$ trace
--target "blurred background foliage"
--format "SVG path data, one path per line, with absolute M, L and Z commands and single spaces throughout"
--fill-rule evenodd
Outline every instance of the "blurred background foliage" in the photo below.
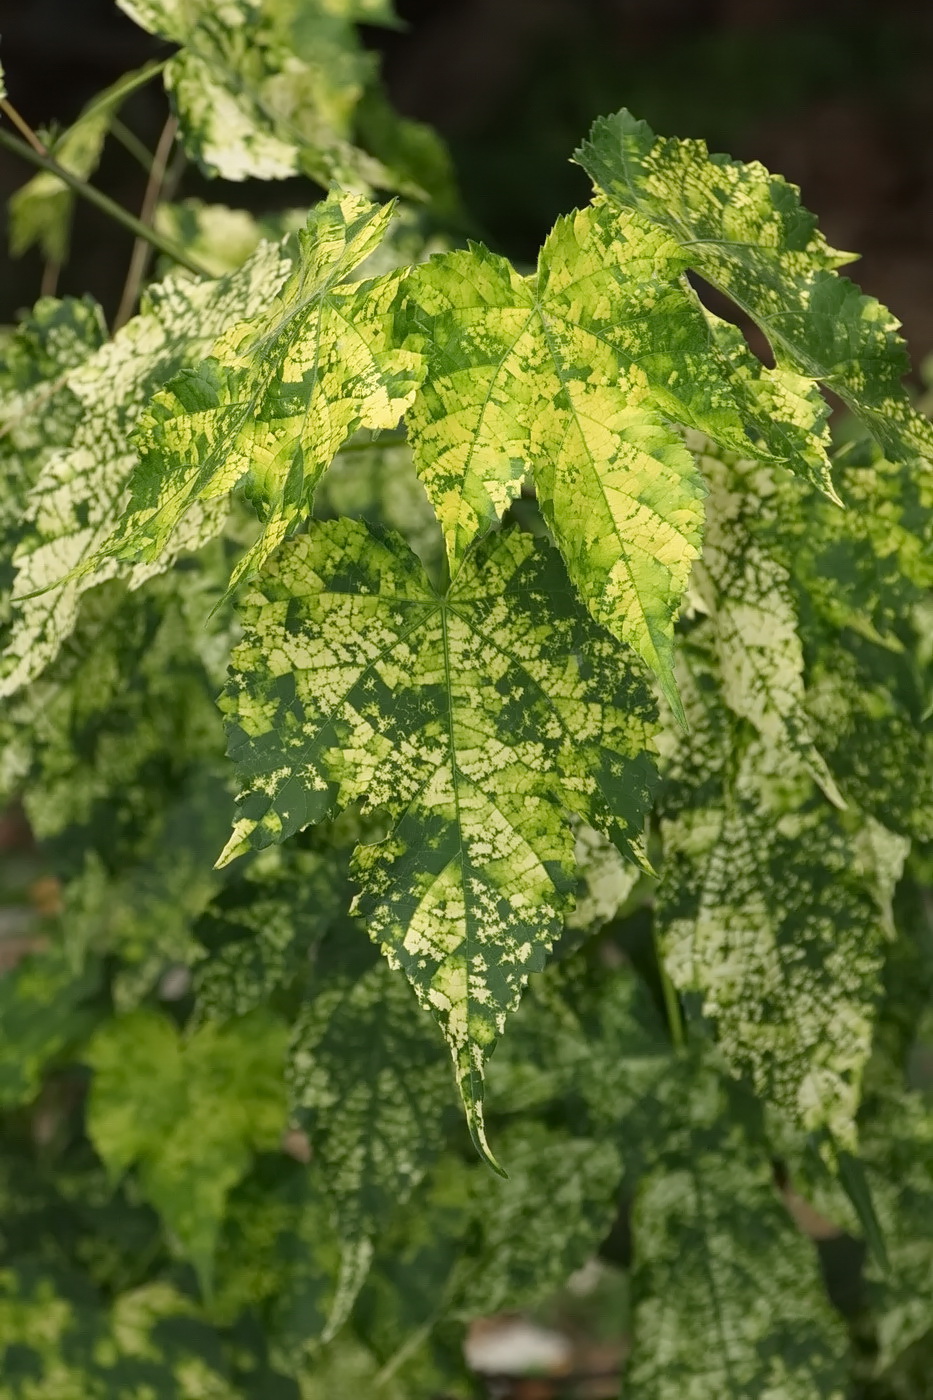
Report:
M 626 105 L 662 133 L 697 136 L 744 159 L 757 158 L 799 184 L 832 244 L 861 252 L 858 281 L 902 318 L 917 364 L 933 345 L 933 6 L 922 0 L 662 0 L 398 0 L 401 28 L 366 30 L 366 43 L 380 51 L 390 95 L 401 112 L 434 125 L 450 144 L 475 234 L 521 263 L 530 263 L 555 216 L 588 198 L 588 180 L 567 158 L 596 116 Z M 11 98 L 33 125 L 67 126 L 94 94 L 128 70 L 167 50 L 124 17 L 110 0 L 3 0 L 2 51 Z M 59 281 L 59 293 L 91 292 L 111 314 L 120 296 L 130 242 L 93 209 L 79 209 L 71 258 Z M 308 180 L 241 185 L 207 182 L 189 167 L 182 191 L 262 212 L 310 203 Z M 118 141 L 109 141 L 97 182 L 131 210 L 141 205 L 146 174 Z M 5 266 L 0 279 L 0 322 L 36 300 L 43 271 L 36 252 Z M 155 82 L 131 96 L 121 120 L 151 151 L 165 120 L 165 97 Z M 3 203 L 28 174 L 15 158 L 0 152 L 0 199 Z

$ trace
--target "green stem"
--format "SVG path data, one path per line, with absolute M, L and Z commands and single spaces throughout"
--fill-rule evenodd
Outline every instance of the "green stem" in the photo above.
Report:
M 686 1044 L 683 1020 L 678 996 L 666 968 L 661 950 L 655 932 L 654 937 L 655 957 L 661 984 L 666 1014 L 672 1042 L 676 1050 L 682 1050 Z
M 146 225 L 96 188 L 60 165 L 53 158 L 41 155 L 25 142 L 0 128 L 0 144 L 32 165 L 55 176 L 80 196 L 97 207 L 138 237 L 144 239 L 159 251 L 194 274 L 209 278 L 212 273 L 189 256 L 186 249 L 169 237 Z

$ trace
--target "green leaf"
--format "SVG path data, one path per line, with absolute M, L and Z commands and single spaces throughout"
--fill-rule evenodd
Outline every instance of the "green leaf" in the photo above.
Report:
M 749 1076 L 757 1091 L 809 1132 L 828 1127 L 841 1147 L 855 1151 L 855 1120 L 863 1071 L 870 1051 L 888 924 L 879 902 L 874 869 L 867 869 L 851 827 L 813 789 L 810 778 L 790 752 L 739 730 L 714 691 L 719 682 L 700 659 L 693 682 L 685 682 L 691 733 L 672 760 L 662 806 L 664 861 L 658 893 L 657 928 L 667 970 L 678 989 L 702 993 L 704 1015 L 715 1022 L 719 1045 L 732 1071 Z
M 420 362 L 418 354 L 392 345 L 393 307 L 403 275 L 395 273 L 364 282 L 349 280 L 356 266 L 382 242 L 392 207 L 379 208 L 353 195 L 334 195 L 314 210 L 301 236 L 299 264 L 280 295 L 263 312 L 232 328 L 214 347 L 212 356 L 197 369 L 184 372 L 154 398 L 135 435 L 142 460 L 131 481 L 131 502 L 119 530 L 101 553 L 156 560 L 192 505 L 222 497 L 241 482 L 265 523 L 261 538 L 237 565 L 232 582 L 263 562 L 298 518 L 310 511 L 315 486 L 337 450 L 359 427 L 394 428 L 413 395 Z
M 324 1339 L 333 1336 L 344 1322 L 370 1266 L 375 1242 L 395 1209 L 405 1203 L 442 1145 L 443 1115 L 451 1100 L 448 1074 L 429 1024 L 418 1015 L 408 986 L 381 961 L 362 974 L 331 975 L 297 1021 L 290 1050 L 288 1075 L 292 1105 L 307 1129 L 333 1202 L 342 1248 L 340 1276 Z
M 6 1107 L 28 1102 L 40 1089 L 45 1068 L 66 1050 L 73 1049 L 91 1030 L 97 1017 L 84 1003 L 97 989 L 101 974 L 97 968 L 76 969 L 58 947 L 26 956 L 0 978 L 0 1101 Z
M 240 271 L 220 280 L 199 282 L 178 274 L 147 290 L 141 313 L 64 379 L 65 387 L 79 402 L 81 415 L 68 446 L 51 455 L 32 495 L 25 536 L 16 553 L 16 595 L 22 603 L 0 668 L 0 694 L 8 695 L 40 673 L 75 626 L 81 594 L 104 579 L 123 572 L 135 587 L 159 568 L 123 569 L 116 560 L 101 560 L 98 550 L 113 532 L 122 513 L 122 495 L 137 459 L 126 438 L 150 395 L 184 364 L 197 361 L 227 326 L 259 311 L 281 284 L 289 267 L 278 247 L 264 243 Z M 171 553 L 163 558 L 162 568 L 209 531 L 197 513 L 172 540 Z
M 633 1209 L 633 1351 L 626 1372 L 625 1393 L 633 1400 L 742 1400 L 766 1396 L 789 1400 L 840 1400 L 848 1393 L 847 1340 L 845 1327 L 825 1296 L 814 1245 L 797 1232 L 775 1192 L 767 1156 L 753 1151 L 735 1128 L 730 1128 L 720 1100 L 707 1120 L 685 1128 L 662 1162 L 643 1180 Z M 702 1116 L 694 1105 L 694 1121 Z
M 359 522 L 312 523 L 311 533 L 283 547 L 242 610 L 247 638 L 237 650 L 224 703 L 241 787 L 240 816 L 222 859 L 285 838 L 334 809 L 361 800 L 365 810 L 385 809 L 392 828 L 384 842 L 359 848 L 353 864 L 361 892 L 356 906 L 393 965 L 402 967 L 447 1036 L 473 1132 L 482 1144 L 481 1065 L 531 971 L 538 969 L 559 930 L 576 882 L 570 812 L 576 813 L 641 861 L 641 835 L 651 779 L 652 704 L 623 647 L 591 623 L 571 592 L 555 551 L 514 530 L 487 540 L 470 558 L 445 596 L 434 592 L 416 560 L 397 537 L 378 538 Z
M 170 1021 L 149 1010 L 139 1010 L 102 1026 L 85 1055 L 95 1074 L 88 1105 L 88 1134 L 115 1179 L 136 1164 L 142 1190 L 195 1267 L 204 1290 L 211 1292 L 214 1250 L 228 1192 L 248 1169 L 253 1151 L 276 1148 L 285 1124 L 285 1094 L 282 1070 L 287 1032 L 282 1024 L 261 1012 L 221 1028 L 205 1025 L 184 1043 Z
M 312 957 L 325 933 L 350 900 L 340 855 L 337 851 L 313 852 L 286 847 L 272 849 L 240 879 L 231 883 L 207 908 L 195 928 L 195 935 L 205 948 L 194 978 L 199 1016 L 216 1021 L 241 1016 L 265 1002 L 274 991 L 285 986 L 305 969 L 310 970 Z
M 116 1396 L 145 1395 L 153 1400 L 243 1400 L 244 1393 L 234 1381 L 220 1337 L 205 1324 L 196 1305 L 167 1282 L 153 1281 L 118 1297 L 110 1308 L 103 1306 L 83 1279 L 69 1273 L 40 1270 L 30 1262 L 0 1268 L 0 1329 L 5 1353 L 0 1395 L 5 1400 L 28 1400 L 45 1395 L 59 1400 L 109 1400 Z
M 762 510 L 762 499 L 774 494 L 773 471 L 756 463 L 731 462 L 707 453 L 698 460 L 710 490 L 703 555 L 694 575 L 694 586 L 712 620 L 723 698 L 734 713 L 750 722 L 765 741 L 785 746 L 802 761 L 830 801 L 840 808 L 846 805 L 830 769 L 815 744 L 806 707 L 803 648 L 790 575 L 780 562 L 771 556 L 755 536 L 754 523 Z
M 392 174 L 349 140 L 353 114 L 373 66 L 372 56 L 365 52 L 352 24 L 357 14 L 327 0 L 304 0 L 300 6 L 285 0 L 227 0 L 221 8 L 207 0 L 117 0 L 123 10 L 146 29 L 182 47 L 166 66 L 165 81 L 179 115 L 186 149 L 206 173 L 230 180 L 285 178 L 304 173 L 326 188 L 332 180 L 364 190 L 375 184 L 392 188 Z
M 769 451 L 769 439 L 782 430 L 770 449 L 777 461 L 796 454 L 826 456 L 809 422 L 788 424 L 785 406 L 759 376 L 753 398 L 747 352 L 733 373 L 734 346 L 720 353 L 703 308 L 681 277 L 687 259 L 673 240 L 632 213 L 617 217 L 603 201 L 558 221 L 544 245 L 535 277 L 520 278 L 508 262 L 478 246 L 437 257 L 412 271 L 405 291 L 416 323 L 427 339 L 428 372 L 409 419 L 417 467 L 444 529 L 450 563 L 455 569 L 476 534 L 489 528 L 519 492 L 523 478 L 532 471 L 544 513 L 564 554 L 570 574 L 596 620 L 635 647 L 657 674 L 678 712 L 672 677 L 673 624 L 700 541 L 703 487 L 692 460 L 667 420 L 702 429 L 721 443 L 751 455 Z
M 779 366 L 825 384 L 858 415 L 893 459 L 933 458 L 933 425 L 913 408 L 901 381 L 909 366 L 895 317 L 834 270 L 853 258 L 829 247 L 816 227 L 816 219 L 800 205 L 798 189 L 756 162 L 745 164 L 723 155 L 710 155 L 704 141 L 657 138 L 648 126 L 624 109 L 612 117 L 599 119 L 575 157 L 599 187 L 620 207 L 634 211 L 675 238 L 688 265 L 724 293 L 759 325 L 772 345 Z
M 477 1218 L 480 1238 L 472 1250 L 456 1300 L 457 1315 L 465 1320 L 542 1300 L 585 1264 L 608 1233 L 617 1211 L 617 1195 L 623 1174 L 620 1149 L 613 1141 L 575 1137 L 565 1129 L 547 1127 L 542 1123 L 517 1124 L 502 1134 L 502 1151 L 511 1171 L 508 1180 L 478 1181 Z

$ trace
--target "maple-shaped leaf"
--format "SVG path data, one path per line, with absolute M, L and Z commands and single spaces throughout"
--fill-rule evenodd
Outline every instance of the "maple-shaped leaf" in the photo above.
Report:
M 933 424 L 913 408 L 901 381 L 910 366 L 896 320 L 882 305 L 835 271 L 854 257 L 830 248 L 816 226 L 816 218 L 801 206 L 798 188 L 754 162 L 746 164 L 709 151 L 703 141 L 656 137 L 649 126 L 624 109 L 612 117 L 599 119 L 575 157 L 602 191 L 620 207 L 635 211 L 675 239 L 690 267 L 725 294 L 760 326 L 772 345 L 778 366 L 824 384 L 850 406 L 894 459 L 933 458 Z
M 682 687 L 691 729 L 672 754 L 661 804 L 664 858 L 656 908 L 659 941 L 668 972 L 680 991 L 701 993 L 703 1013 L 715 1026 L 718 1045 L 731 1071 L 748 1076 L 759 1093 L 807 1131 L 829 1130 L 841 1147 L 853 1151 L 862 1075 L 870 1052 L 889 926 L 873 866 L 846 816 L 828 804 L 791 748 L 749 733 L 724 705 L 716 669 L 708 664 L 713 638 L 701 627 L 690 636 L 691 674 L 683 669 Z
M 796 1229 L 774 1187 L 771 1165 L 764 1150 L 757 1151 L 730 1122 L 714 1084 L 694 1083 L 693 1095 L 712 1100 L 706 1122 L 695 1104 L 660 1159 L 640 1185 L 632 1215 L 633 1348 L 626 1372 L 625 1394 L 635 1400 L 743 1400 L 767 1396 L 782 1400 L 842 1400 L 848 1393 L 848 1342 L 845 1325 L 826 1297 L 815 1245 Z
M 242 793 L 239 818 L 222 860 L 284 838 L 336 808 L 361 800 L 367 809 L 384 809 L 391 824 L 385 840 L 357 848 L 353 874 L 361 889 L 356 906 L 393 964 L 402 968 L 446 1034 L 475 1138 L 482 1144 L 482 1066 L 530 971 L 541 968 L 571 901 L 576 881 L 572 812 L 638 857 L 653 771 L 649 755 L 655 707 L 625 648 L 592 623 L 574 595 L 555 550 L 515 530 L 497 535 L 478 545 L 445 595 L 433 590 L 418 561 L 397 536 L 376 537 L 362 522 L 313 522 L 310 534 L 285 545 L 242 608 L 246 639 L 236 650 L 224 702 Z
M 433 258 L 412 271 L 405 291 L 412 319 L 427 338 L 428 371 L 408 420 L 415 461 L 444 530 L 451 567 L 455 568 L 474 536 L 490 527 L 532 474 L 545 516 L 566 559 L 569 572 L 595 618 L 633 646 L 657 673 L 673 705 L 678 706 L 672 680 L 673 623 L 701 537 L 703 487 L 690 456 L 668 420 L 701 430 L 737 451 L 784 460 L 796 452 L 809 476 L 826 454 L 798 400 L 787 407 L 763 375 L 752 378 L 746 348 L 733 371 L 733 345 L 721 349 L 704 310 L 682 276 L 688 260 L 673 238 L 629 211 L 619 218 L 603 200 L 557 222 L 542 250 L 536 275 L 521 278 L 507 261 L 478 246 Z
M 333 180 L 362 189 L 400 187 L 387 168 L 352 142 L 352 117 L 373 68 L 373 57 L 364 50 L 352 21 L 362 17 L 356 8 L 331 0 L 305 0 L 298 6 L 289 0 L 184 0 L 118 0 L 121 9 L 148 31 L 181 46 L 166 65 L 165 82 L 179 116 L 185 147 L 206 173 L 237 181 L 249 178 L 280 179 L 304 173 L 325 187 Z M 385 22 L 377 9 L 367 22 Z
M 409 986 L 381 960 L 364 971 L 330 969 L 324 985 L 300 1015 L 293 1031 L 287 1071 L 292 1109 L 307 1130 L 332 1201 L 341 1244 L 341 1266 L 324 1338 L 334 1335 L 346 1319 L 369 1268 L 375 1243 L 395 1210 L 406 1202 L 443 1144 L 444 1116 L 454 1099 L 442 1049 L 428 1021 L 418 1015 Z
M 394 428 L 413 395 L 421 363 L 419 353 L 394 345 L 394 305 L 404 275 L 399 271 L 366 281 L 350 281 L 355 268 L 381 243 L 391 217 L 391 205 L 380 208 L 357 196 L 335 194 L 315 208 L 301 237 L 298 264 L 281 293 L 263 312 L 227 331 L 199 368 L 182 372 L 153 400 L 134 434 L 141 460 L 131 482 L 131 500 L 120 529 L 106 548 L 127 557 L 157 558 L 190 506 L 225 495 L 241 482 L 264 521 L 263 535 L 237 565 L 231 585 L 280 543 L 291 523 L 310 511 L 314 488 L 336 452 L 357 428 Z
M 41 673 L 76 624 L 82 594 L 105 579 L 123 573 L 135 587 L 168 566 L 174 557 L 219 531 L 223 520 L 216 507 L 204 507 L 177 532 L 159 565 L 128 568 L 101 553 L 122 516 L 125 487 L 137 460 L 128 437 L 150 395 L 186 363 L 197 362 L 226 327 L 258 312 L 281 286 L 290 265 L 279 247 L 266 243 L 238 271 L 216 281 L 198 281 L 179 274 L 147 289 L 140 313 L 64 379 L 64 388 L 79 402 L 81 413 L 69 444 L 50 456 L 31 495 L 22 539 L 14 557 L 18 572 L 13 597 L 19 604 L 7 648 L 0 664 L 0 694 L 10 694 Z M 208 526 L 203 512 L 216 511 Z
M 197 1271 L 204 1290 L 211 1291 L 214 1250 L 228 1192 L 249 1168 L 253 1152 L 277 1148 L 285 1123 L 285 1092 L 283 1072 L 287 1029 L 268 1014 L 258 1012 L 221 1028 L 207 1024 L 184 1042 L 169 1019 L 145 1009 L 110 1021 L 100 1029 L 83 1057 L 95 1070 L 88 1107 L 88 1134 L 112 1176 L 118 1178 L 135 1164 L 144 1196 L 156 1208 Z

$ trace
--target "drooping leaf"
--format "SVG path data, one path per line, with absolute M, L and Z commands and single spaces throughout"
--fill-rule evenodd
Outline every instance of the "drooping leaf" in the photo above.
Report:
M 166 67 L 165 81 L 179 115 L 186 148 L 206 173 L 230 180 L 280 179 L 303 173 L 325 187 L 333 180 L 365 190 L 371 186 L 393 187 L 393 178 L 384 166 L 352 143 L 352 117 L 372 68 L 373 58 L 364 51 L 352 23 L 360 16 L 329 0 L 306 0 L 299 6 L 287 0 L 227 0 L 221 8 L 207 0 L 117 0 L 123 10 L 146 29 L 181 46 Z
M 933 424 L 914 410 L 901 381 L 909 366 L 894 316 L 835 270 L 853 257 L 830 248 L 816 226 L 816 219 L 801 206 L 797 187 L 770 173 L 757 162 L 745 164 L 723 155 L 710 155 L 703 141 L 656 137 L 649 126 L 624 109 L 612 117 L 598 119 L 576 157 L 598 187 L 621 208 L 634 211 L 675 238 L 689 266 L 723 292 L 759 324 L 772 345 L 779 366 L 827 385 L 861 418 L 892 458 L 933 458 Z
M 376 1239 L 396 1209 L 405 1203 L 441 1147 L 444 1113 L 451 1101 L 448 1073 L 429 1023 L 419 1016 L 408 986 L 381 961 L 361 974 L 330 977 L 296 1022 L 289 1058 L 289 1082 L 292 1105 L 307 1130 L 333 1202 L 342 1248 L 340 1277 L 325 1336 L 333 1336 L 344 1322 L 369 1268 Z
M 270 1150 L 278 1145 L 285 1122 L 284 1062 L 286 1029 L 280 1022 L 260 1012 L 224 1027 L 204 1026 L 183 1043 L 169 1020 L 151 1011 L 139 1010 L 102 1026 L 85 1054 L 95 1073 L 88 1106 L 88 1132 L 95 1147 L 115 1179 L 135 1164 L 144 1195 L 159 1212 L 197 1270 L 203 1289 L 211 1289 L 214 1251 L 227 1194 L 247 1170 L 254 1150 Z
M 719 682 L 699 654 L 686 692 L 692 733 L 673 758 L 662 803 L 664 862 L 658 893 L 657 924 L 665 965 L 678 989 L 702 993 L 704 1015 L 714 1022 L 719 1045 L 733 1071 L 750 1077 L 757 1091 L 809 1131 L 828 1127 L 841 1146 L 853 1149 L 861 1077 L 869 1054 L 888 929 L 877 898 L 874 872 L 865 869 L 853 831 L 814 788 L 807 772 L 790 751 L 741 731 L 716 692 Z
M 667 419 L 702 429 L 722 443 L 749 454 L 770 451 L 777 460 L 826 454 L 808 425 L 785 421 L 784 406 L 759 378 L 757 404 L 747 393 L 752 377 L 745 359 L 733 374 L 730 353 L 719 351 L 703 308 L 681 277 L 687 260 L 672 238 L 630 213 L 617 218 L 603 202 L 558 221 L 542 250 L 536 277 L 519 278 L 508 262 L 477 246 L 432 259 L 409 277 L 405 295 L 427 340 L 428 372 L 409 419 L 415 461 L 443 528 L 453 569 L 476 534 L 489 528 L 518 493 L 524 476 L 533 474 L 544 513 L 567 561 L 568 570 L 595 618 L 636 648 L 658 675 L 676 708 L 672 677 L 672 627 L 700 541 L 703 490 L 694 465 Z
M 43 671 L 75 624 L 80 596 L 92 585 L 122 572 L 136 586 L 159 568 L 125 570 L 114 560 L 101 561 L 97 551 L 112 533 L 121 515 L 123 492 L 136 460 L 127 439 L 140 411 L 154 390 L 185 364 L 198 360 L 226 326 L 259 311 L 283 281 L 289 266 L 280 249 L 264 243 L 240 271 L 212 283 L 176 276 L 148 290 L 140 313 L 64 380 L 66 389 L 77 399 L 82 413 L 69 445 L 51 456 L 30 499 L 28 528 L 14 558 L 19 571 L 14 592 L 22 602 L 0 670 L 0 694 L 8 695 Z M 162 567 L 205 533 L 203 522 L 196 518 L 176 534 Z
M 548 546 L 512 530 L 483 543 L 444 596 L 435 592 L 398 537 L 377 538 L 360 522 L 317 523 L 280 553 L 242 610 L 246 630 L 224 701 L 241 785 L 240 815 L 223 859 L 278 840 L 356 800 L 388 814 L 391 834 L 379 844 L 359 847 L 354 860 L 358 910 L 394 965 L 401 966 L 448 1039 L 473 1131 L 482 1142 L 481 1079 L 483 1061 L 530 972 L 541 967 L 575 888 L 574 841 L 567 813 L 574 812 L 637 858 L 649 789 L 652 704 L 623 647 L 591 622 L 574 598 L 558 558 Z
M 192 506 L 226 496 L 241 481 L 265 523 L 261 538 L 238 564 L 232 581 L 259 564 L 282 540 L 289 526 L 309 511 L 316 483 L 341 445 L 358 427 L 393 428 L 413 395 L 420 361 L 416 352 L 397 348 L 392 344 L 393 310 L 402 274 L 391 274 L 366 282 L 350 281 L 354 269 L 380 243 L 392 212 L 353 195 L 335 195 L 314 210 L 300 239 L 301 251 L 297 267 L 280 295 L 261 314 L 230 329 L 198 369 L 183 372 L 154 398 L 135 435 L 142 459 L 132 479 L 130 504 L 119 530 L 101 552 L 155 560 Z
M 790 1400 L 840 1400 L 847 1394 L 847 1339 L 844 1326 L 825 1295 L 814 1245 L 795 1229 L 772 1184 L 770 1164 L 764 1151 L 756 1153 L 728 1121 L 723 1102 L 717 1102 L 712 1117 L 691 1127 L 689 1120 L 660 1163 L 642 1182 L 633 1210 L 633 1352 L 626 1370 L 625 1393 L 634 1400 L 744 1400 L 751 1396 Z M 694 1093 L 715 1094 L 715 1086 L 697 1086 Z

